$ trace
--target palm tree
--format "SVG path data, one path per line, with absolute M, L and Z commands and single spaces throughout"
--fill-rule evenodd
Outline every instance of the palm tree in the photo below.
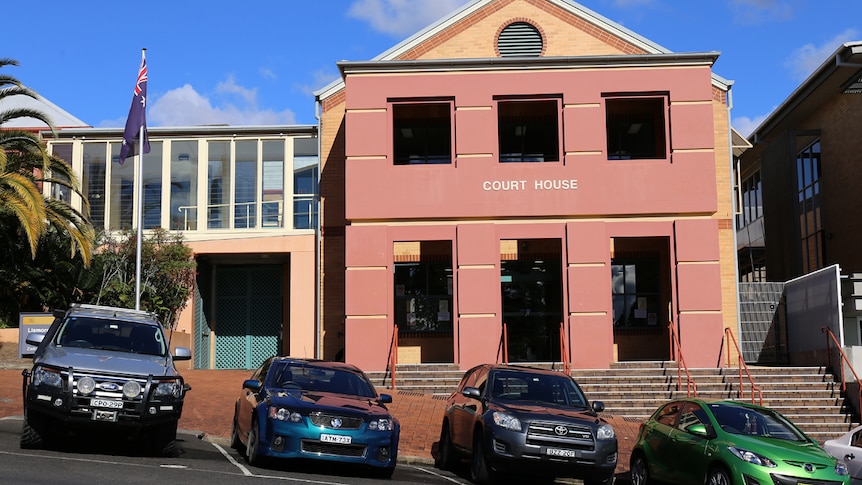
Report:
M 81 192 L 78 180 L 69 164 L 59 158 L 51 156 L 37 134 L 23 130 L 2 128 L 4 124 L 14 119 L 33 118 L 42 121 L 54 132 L 54 126 L 48 116 L 37 110 L 26 108 L 13 108 L 0 111 L 0 215 L 12 215 L 20 224 L 19 230 L 29 243 L 31 256 L 35 258 L 40 238 L 49 231 L 57 231 L 68 236 L 72 255 L 79 251 L 86 266 L 90 264 L 96 232 L 84 215 L 65 201 L 44 196 L 40 190 L 45 182 L 62 185 L 82 196 L 86 212 L 86 199 Z M 0 106 L 4 99 L 20 95 L 38 99 L 38 95 L 12 76 L 0 74 Z M 12 59 L 0 58 L 0 68 L 7 66 L 17 66 L 18 62 Z

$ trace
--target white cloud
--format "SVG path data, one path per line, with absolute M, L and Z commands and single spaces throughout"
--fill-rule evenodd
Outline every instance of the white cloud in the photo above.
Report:
M 795 80 L 800 81 L 805 79 L 827 60 L 827 57 L 834 53 L 841 44 L 852 40 L 858 36 L 858 31 L 852 28 L 844 31 L 818 46 L 811 43 L 802 46 L 794 50 L 791 54 L 785 61 L 785 66 L 791 70 L 792 75 Z
M 733 0 L 731 3 L 731 8 L 734 12 L 735 20 L 740 23 L 747 24 L 758 24 L 767 21 L 783 21 L 792 19 L 797 9 L 800 4 L 800 0 Z
M 328 85 L 336 79 L 340 79 L 340 75 L 336 73 L 328 72 L 321 70 L 317 70 L 312 73 L 312 77 L 313 79 L 311 84 L 294 84 L 294 87 L 300 92 L 308 96 L 313 96 L 314 92 Z
M 216 93 L 229 95 L 215 106 L 209 97 L 199 94 L 190 84 L 169 91 L 151 103 L 148 112 L 148 126 L 193 126 L 210 124 L 251 125 L 296 124 L 296 115 L 290 109 L 278 112 L 268 109 L 259 109 L 256 102 L 256 90 L 236 85 L 231 77 L 217 86 Z M 232 102 L 229 98 L 238 98 Z
M 751 118 L 746 116 L 738 117 L 732 119 L 731 126 L 746 138 L 753 133 L 756 128 L 772 113 L 773 109 L 768 113 Z
M 374 30 L 396 36 L 411 34 L 418 31 L 454 11 L 466 3 L 466 0 L 355 0 L 351 5 L 348 11 L 349 16 L 362 20 L 367 21 Z

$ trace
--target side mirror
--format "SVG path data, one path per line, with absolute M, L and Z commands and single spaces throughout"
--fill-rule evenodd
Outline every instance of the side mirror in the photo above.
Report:
M 261 385 L 259 381 L 255 379 L 249 379 L 244 381 L 242 386 L 244 389 L 248 389 L 255 393 L 259 392 L 261 388 Z
M 474 399 L 480 399 L 480 397 L 481 393 L 479 389 L 474 387 L 466 387 L 462 390 L 461 394 L 466 397 Z
M 190 360 L 192 356 L 190 348 L 178 346 L 174 349 L 173 356 L 173 360 L 177 361 Z
M 388 394 L 380 393 L 378 399 L 379 402 L 384 404 L 391 403 L 392 401 L 392 396 Z
M 685 429 L 691 434 L 700 437 L 705 438 L 709 438 L 709 432 L 707 426 L 703 424 L 695 424 Z
M 35 333 L 28 333 L 26 337 L 25 342 L 28 344 L 37 346 L 43 341 L 45 337 L 45 333 L 39 332 L 38 333 L 34 332 Z
M 604 403 L 601 401 L 594 401 L 592 404 L 592 408 L 595 412 L 599 413 L 604 411 L 605 407 Z

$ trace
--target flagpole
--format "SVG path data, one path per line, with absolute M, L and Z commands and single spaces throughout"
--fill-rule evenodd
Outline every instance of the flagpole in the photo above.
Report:
M 135 280 L 136 284 L 135 290 L 136 298 L 136 310 L 140 310 L 140 306 L 141 294 L 140 290 L 141 286 L 142 248 L 142 238 L 143 222 L 142 217 L 144 201 L 143 198 L 143 156 L 145 141 L 145 123 L 142 123 L 139 130 L 138 147 L 136 158 L 137 166 L 137 175 L 136 179 L 137 187 L 137 223 L 136 258 L 136 276 Z M 145 58 L 146 48 L 142 48 L 142 62 Z M 146 110 L 146 104 L 142 107 L 145 118 Z
M 137 233 L 136 256 L 136 274 L 135 283 L 136 305 L 135 309 L 140 311 L 140 302 L 141 296 L 140 291 L 142 247 L 142 229 L 143 223 L 142 219 L 143 197 L 143 188 L 142 152 L 141 148 L 136 156 L 137 170 L 136 182 L 137 186 Z M 143 146 L 144 138 L 144 126 L 142 125 L 140 129 L 139 138 L 139 145 Z

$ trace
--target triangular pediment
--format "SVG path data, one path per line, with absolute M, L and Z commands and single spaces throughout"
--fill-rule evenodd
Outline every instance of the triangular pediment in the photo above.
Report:
M 474 0 L 375 57 L 372 62 L 456 59 L 489 59 L 505 57 L 508 48 L 517 53 L 523 52 L 526 60 L 531 57 L 590 57 L 669 54 L 669 50 L 600 15 L 578 3 L 567 0 Z M 314 94 L 323 99 L 341 90 L 344 82 L 340 79 Z M 730 82 L 714 75 L 714 81 L 723 86 L 729 86 Z M 506 31 L 518 23 L 524 28 L 510 34 Z

